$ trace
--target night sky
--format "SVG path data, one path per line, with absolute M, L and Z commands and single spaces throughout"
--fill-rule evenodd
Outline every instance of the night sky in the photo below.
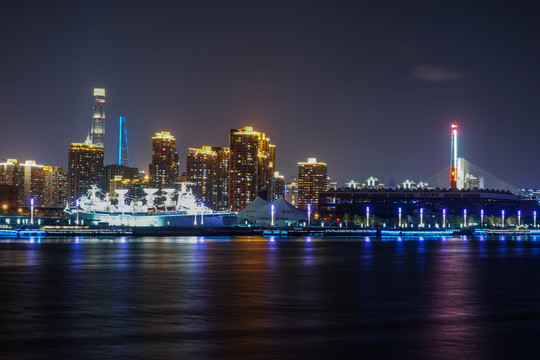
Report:
M 456 121 L 460 125 L 459 155 L 519 187 L 540 188 L 540 167 L 537 163 L 540 146 L 540 6 L 514 2 L 440 1 L 191 1 L 18 1 L 4 2 L 0 14 L 0 107 L 1 111 L 0 158 L 34 159 L 44 165 L 67 165 L 67 150 L 71 142 L 83 142 L 91 126 L 93 86 L 106 87 L 106 164 L 116 161 L 117 122 L 120 114 L 128 119 L 131 164 L 147 171 L 151 156 L 151 138 L 154 132 L 168 130 L 175 136 L 183 170 L 187 147 L 228 146 L 228 129 L 249 126 L 267 133 L 277 148 L 277 169 L 290 180 L 297 175 L 297 162 L 314 156 L 328 164 L 329 176 L 340 184 L 351 179 L 363 181 L 373 175 L 383 181 L 424 180 L 447 166 L 450 160 L 450 124 Z

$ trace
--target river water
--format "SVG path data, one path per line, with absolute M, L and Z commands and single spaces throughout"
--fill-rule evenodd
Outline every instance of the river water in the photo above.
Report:
M 160 358 L 194 359 L 336 359 L 344 358 L 459 359 L 540 359 L 540 239 L 524 237 L 467 238 L 389 238 L 382 240 L 371 238 L 330 239 L 306 238 L 272 239 L 260 237 L 172 237 L 153 238 L 1 240 L 0 248 L 0 359 L 104 359 Z

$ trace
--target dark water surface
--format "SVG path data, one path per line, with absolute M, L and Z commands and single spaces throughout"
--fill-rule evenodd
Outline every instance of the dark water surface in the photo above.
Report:
M 183 237 L 179 238 L 101 239 L 48 239 L 42 242 L 4 240 L 0 245 L 0 359 L 48 358 L 53 359 L 102 358 L 255 359 L 383 358 L 430 359 L 540 359 L 540 242 L 533 238 L 504 238 L 390 239 L 383 241 L 372 239 L 303 239 L 272 240 L 258 237 L 212 238 Z

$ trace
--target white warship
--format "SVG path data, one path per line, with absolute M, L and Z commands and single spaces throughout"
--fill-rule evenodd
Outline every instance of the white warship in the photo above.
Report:
M 164 202 L 157 207 L 155 200 L 158 189 L 144 188 L 145 198 L 130 198 L 126 197 L 128 189 L 115 189 L 118 204 L 114 204 L 109 193 L 103 193 L 97 186 L 93 185 L 87 194 L 77 200 L 77 206 L 65 208 L 73 223 L 81 225 L 100 225 L 142 227 L 191 227 L 195 226 L 210 227 L 222 227 L 233 226 L 236 221 L 236 214 L 229 211 L 218 212 L 209 208 L 196 199 L 187 183 L 182 183 L 180 189 L 162 189 Z

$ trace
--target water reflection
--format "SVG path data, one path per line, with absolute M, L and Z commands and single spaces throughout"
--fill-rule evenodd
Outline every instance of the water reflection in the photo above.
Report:
M 430 291 L 426 293 L 427 299 L 428 316 L 432 324 L 428 340 L 430 346 L 426 350 L 425 358 L 472 358 L 477 359 L 488 358 L 483 351 L 485 347 L 485 331 L 473 320 L 480 315 L 479 289 L 472 264 L 471 248 L 474 244 L 463 243 L 462 246 L 449 248 L 445 245 L 438 248 L 437 256 L 431 259 L 428 270 L 430 282 Z M 470 339 L 475 339 L 473 346 L 463 347 L 455 346 L 466 342 L 470 343 Z M 461 241 L 468 241 L 467 236 L 462 236 Z
M 497 354 L 519 356 L 520 349 L 530 350 L 537 341 L 519 332 L 525 327 L 532 335 L 540 332 L 537 320 L 539 290 L 533 275 L 540 270 L 538 243 L 527 237 L 507 239 L 458 237 L 442 238 L 360 238 L 354 239 L 290 238 L 291 239 L 252 237 L 203 237 L 79 239 L 47 239 L 42 243 L 13 241 L 0 244 L 0 307 L 3 315 L 3 350 L 12 358 L 35 358 L 49 350 L 52 343 L 59 344 L 54 353 L 56 358 L 74 358 L 83 351 L 90 358 L 110 357 L 115 358 L 304 358 L 490 358 Z M 510 341 L 500 341 L 516 333 L 520 333 L 520 348 Z

